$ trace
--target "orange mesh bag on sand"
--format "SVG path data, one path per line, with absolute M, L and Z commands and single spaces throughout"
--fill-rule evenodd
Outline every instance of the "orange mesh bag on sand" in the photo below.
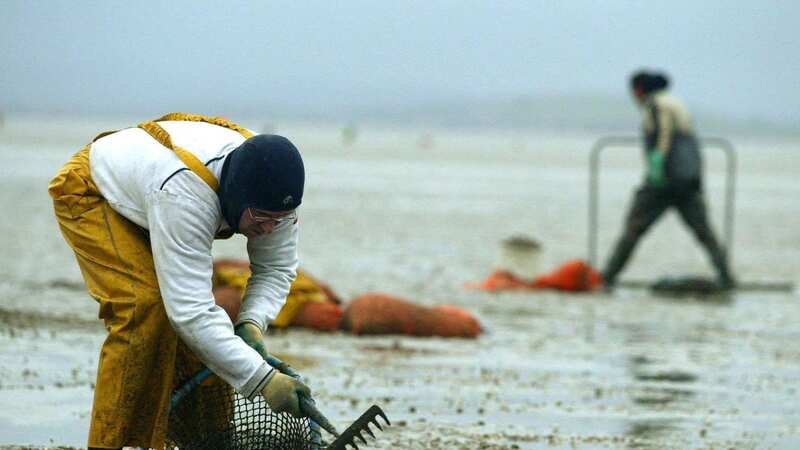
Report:
M 290 326 L 309 328 L 320 331 L 333 331 L 338 330 L 344 313 L 342 307 L 338 303 L 320 302 L 309 302 L 303 304 L 298 310 L 290 322 Z
M 276 327 L 296 326 L 316 329 L 322 331 L 330 331 L 338 329 L 343 312 L 338 298 L 328 286 L 318 281 L 302 270 L 298 269 L 296 278 L 292 284 L 284 306 L 274 321 L 270 325 Z M 242 297 L 251 273 L 248 261 L 221 259 L 214 262 L 213 280 L 214 294 L 217 303 L 225 309 L 231 317 L 235 318 L 238 312 Z
M 574 292 L 594 290 L 602 285 L 602 275 L 583 260 L 571 260 L 562 264 L 552 272 L 538 277 L 531 283 L 508 271 L 498 270 L 492 273 L 483 281 L 465 284 L 465 287 L 493 292 L 512 290 L 550 289 Z
M 237 317 L 241 306 L 242 292 L 241 288 L 230 286 L 220 286 L 212 288 L 212 291 L 216 304 L 224 309 L 233 323 L 235 323 Z
M 545 288 L 576 292 L 594 290 L 602 285 L 602 275 L 583 260 L 571 260 L 564 263 L 551 273 L 537 277 L 533 283 L 532 287 L 539 289 Z
M 480 324 L 473 315 L 459 307 L 448 305 L 429 308 L 384 293 L 368 293 L 353 299 L 345 310 L 342 320 L 342 328 L 356 335 L 399 334 L 406 335 L 474 338 L 482 332 Z
M 473 289 L 478 289 L 488 291 L 500 291 L 507 290 L 530 289 L 532 285 L 521 278 L 506 270 L 496 270 L 485 279 L 479 282 L 469 282 L 465 284 L 465 287 Z

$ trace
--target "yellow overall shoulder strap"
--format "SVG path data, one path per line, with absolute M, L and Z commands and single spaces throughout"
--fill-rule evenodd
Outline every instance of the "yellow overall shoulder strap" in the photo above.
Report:
M 244 128 L 222 117 L 218 117 L 206 116 L 198 114 L 193 114 L 177 112 L 173 112 L 156 119 L 156 121 L 188 121 L 203 122 L 227 128 L 236 131 L 247 139 L 253 136 L 251 132 Z
M 203 122 L 227 128 L 237 132 L 247 139 L 253 136 L 253 133 L 237 124 L 230 121 L 222 117 L 206 116 L 198 114 L 194 114 L 178 112 L 171 112 L 151 122 L 170 121 L 188 121 Z M 111 130 L 99 134 L 91 141 L 94 142 L 101 138 L 121 130 Z M 167 133 L 162 130 L 163 134 Z
M 210 170 L 193 154 L 189 151 L 181 147 L 174 145 L 168 132 L 156 122 L 163 121 L 184 121 L 203 122 L 234 130 L 246 138 L 254 136 L 250 131 L 222 117 L 212 117 L 195 114 L 173 112 L 165 115 L 153 121 L 143 122 L 137 126 L 144 130 L 157 141 L 166 147 L 174 151 L 181 161 L 193 172 L 197 175 L 210 187 L 216 192 L 219 187 L 219 182 Z M 114 131 L 103 133 L 94 139 L 96 140 Z
M 139 124 L 138 127 L 144 130 L 157 141 L 166 147 L 174 151 L 179 158 L 188 168 L 202 179 L 210 188 L 216 192 L 219 186 L 218 181 L 211 171 L 193 154 L 186 149 L 174 145 L 168 132 L 155 122 L 152 121 Z
M 164 146 L 173 150 L 182 162 L 216 192 L 219 187 L 219 182 L 213 174 L 194 154 L 183 148 L 174 145 L 169 134 L 156 122 L 163 121 L 184 121 L 203 122 L 234 130 L 247 139 L 254 135 L 250 131 L 222 117 L 212 117 L 195 114 L 173 112 L 165 115 L 153 121 L 145 122 L 137 126 L 142 129 Z M 216 238 L 227 239 L 233 235 L 233 230 L 217 234 Z M 114 132 L 112 131 L 100 135 L 96 139 Z
M 121 130 L 112 130 L 110 131 L 106 131 L 99 134 L 95 137 L 93 138 L 91 142 L 93 143 L 101 138 L 109 135 Z

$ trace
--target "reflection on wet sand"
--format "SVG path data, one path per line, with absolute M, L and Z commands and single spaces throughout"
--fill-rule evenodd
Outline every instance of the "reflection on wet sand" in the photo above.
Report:
M 670 436 L 682 432 L 680 426 L 676 425 L 677 421 L 673 419 L 646 419 L 642 420 L 633 420 L 625 432 L 626 435 L 632 438 L 628 443 L 627 448 L 634 449 L 659 449 L 661 444 L 656 445 L 652 442 L 666 441 L 670 441 Z
M 668 352 L 658 351 L 660 346 L 670 344 L 658 341 L 666 336 L 662 333 L 645 332 L 644 327 L 635 326 L 631 328 L 631 341 L 639 344 L 649 343 L 655 347 L 653 353 L 659 356 L 651 356 L 639 353 L 628 357 L 628 373 L 633 377 L 630 398 L 637 408 L 641 408 L 645 416 L 650 412 L 678 411 L 697 408 L 694 390 L 680 386 L 696 382 L 699 376 L 682 368 L 673 368 L 676 362 L 668 360 Z M 671 436 L 683 434 L 687 432 L 678 419 L 666 417 L 661 418 L 633 419 L 624 433 L 632 439 L 628 443 L 628 447 L 637 449 L 650 448 L 659 448 L 651 443 L 675 441 Z

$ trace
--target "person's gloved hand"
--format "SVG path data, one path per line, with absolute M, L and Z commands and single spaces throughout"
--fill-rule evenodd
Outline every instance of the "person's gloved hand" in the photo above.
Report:
M 267 350 L 264 344 L 263 335 L 261 329 L 253 323 L 249 322 L 244 322 L 235 327 L 235 334 L 241 338 L 246 343 L 255 350 L 265 359 L 267 358 L 268 354 Z
M 665 157 L 664 153 L 657 149 L 650 150 L 647 155 L 648 161 L 647 181 L 649 185 L 656 187 L 664 187 L 666 184 L 664 165 L 665 167 Z
M 287 375 L 280 373 L 276 370 L 270 378 L 266 385 L 261 392 L 266 402 L 273 411 L 278 412 L 284 412 L 288 413 L 294 417 L 299 418 L 304 416 L 300 408 L 300 397 L 301 395 L 311 398 L 311 393 L 310 388 L 300 381 Z

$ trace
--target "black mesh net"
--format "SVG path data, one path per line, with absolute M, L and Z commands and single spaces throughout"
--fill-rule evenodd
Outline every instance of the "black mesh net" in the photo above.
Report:
M 312 434 L 308 419 L 297 419 L 285 413 L 276 413 L 270 410 L 265 401 L 260 396 L 254 401 L 248 400 L 237 393 L 228 385 L 214 374 L 193 388 L 172 406 L 169 418 L 167 434 L 167 448 L 185 450 L 312 450 L 318 447 L 312 443 Z M 195 373 L 189 373 L 186 367 L 178 367 L 176 375 L 179 382 L 175 386 L 183 386 Z

